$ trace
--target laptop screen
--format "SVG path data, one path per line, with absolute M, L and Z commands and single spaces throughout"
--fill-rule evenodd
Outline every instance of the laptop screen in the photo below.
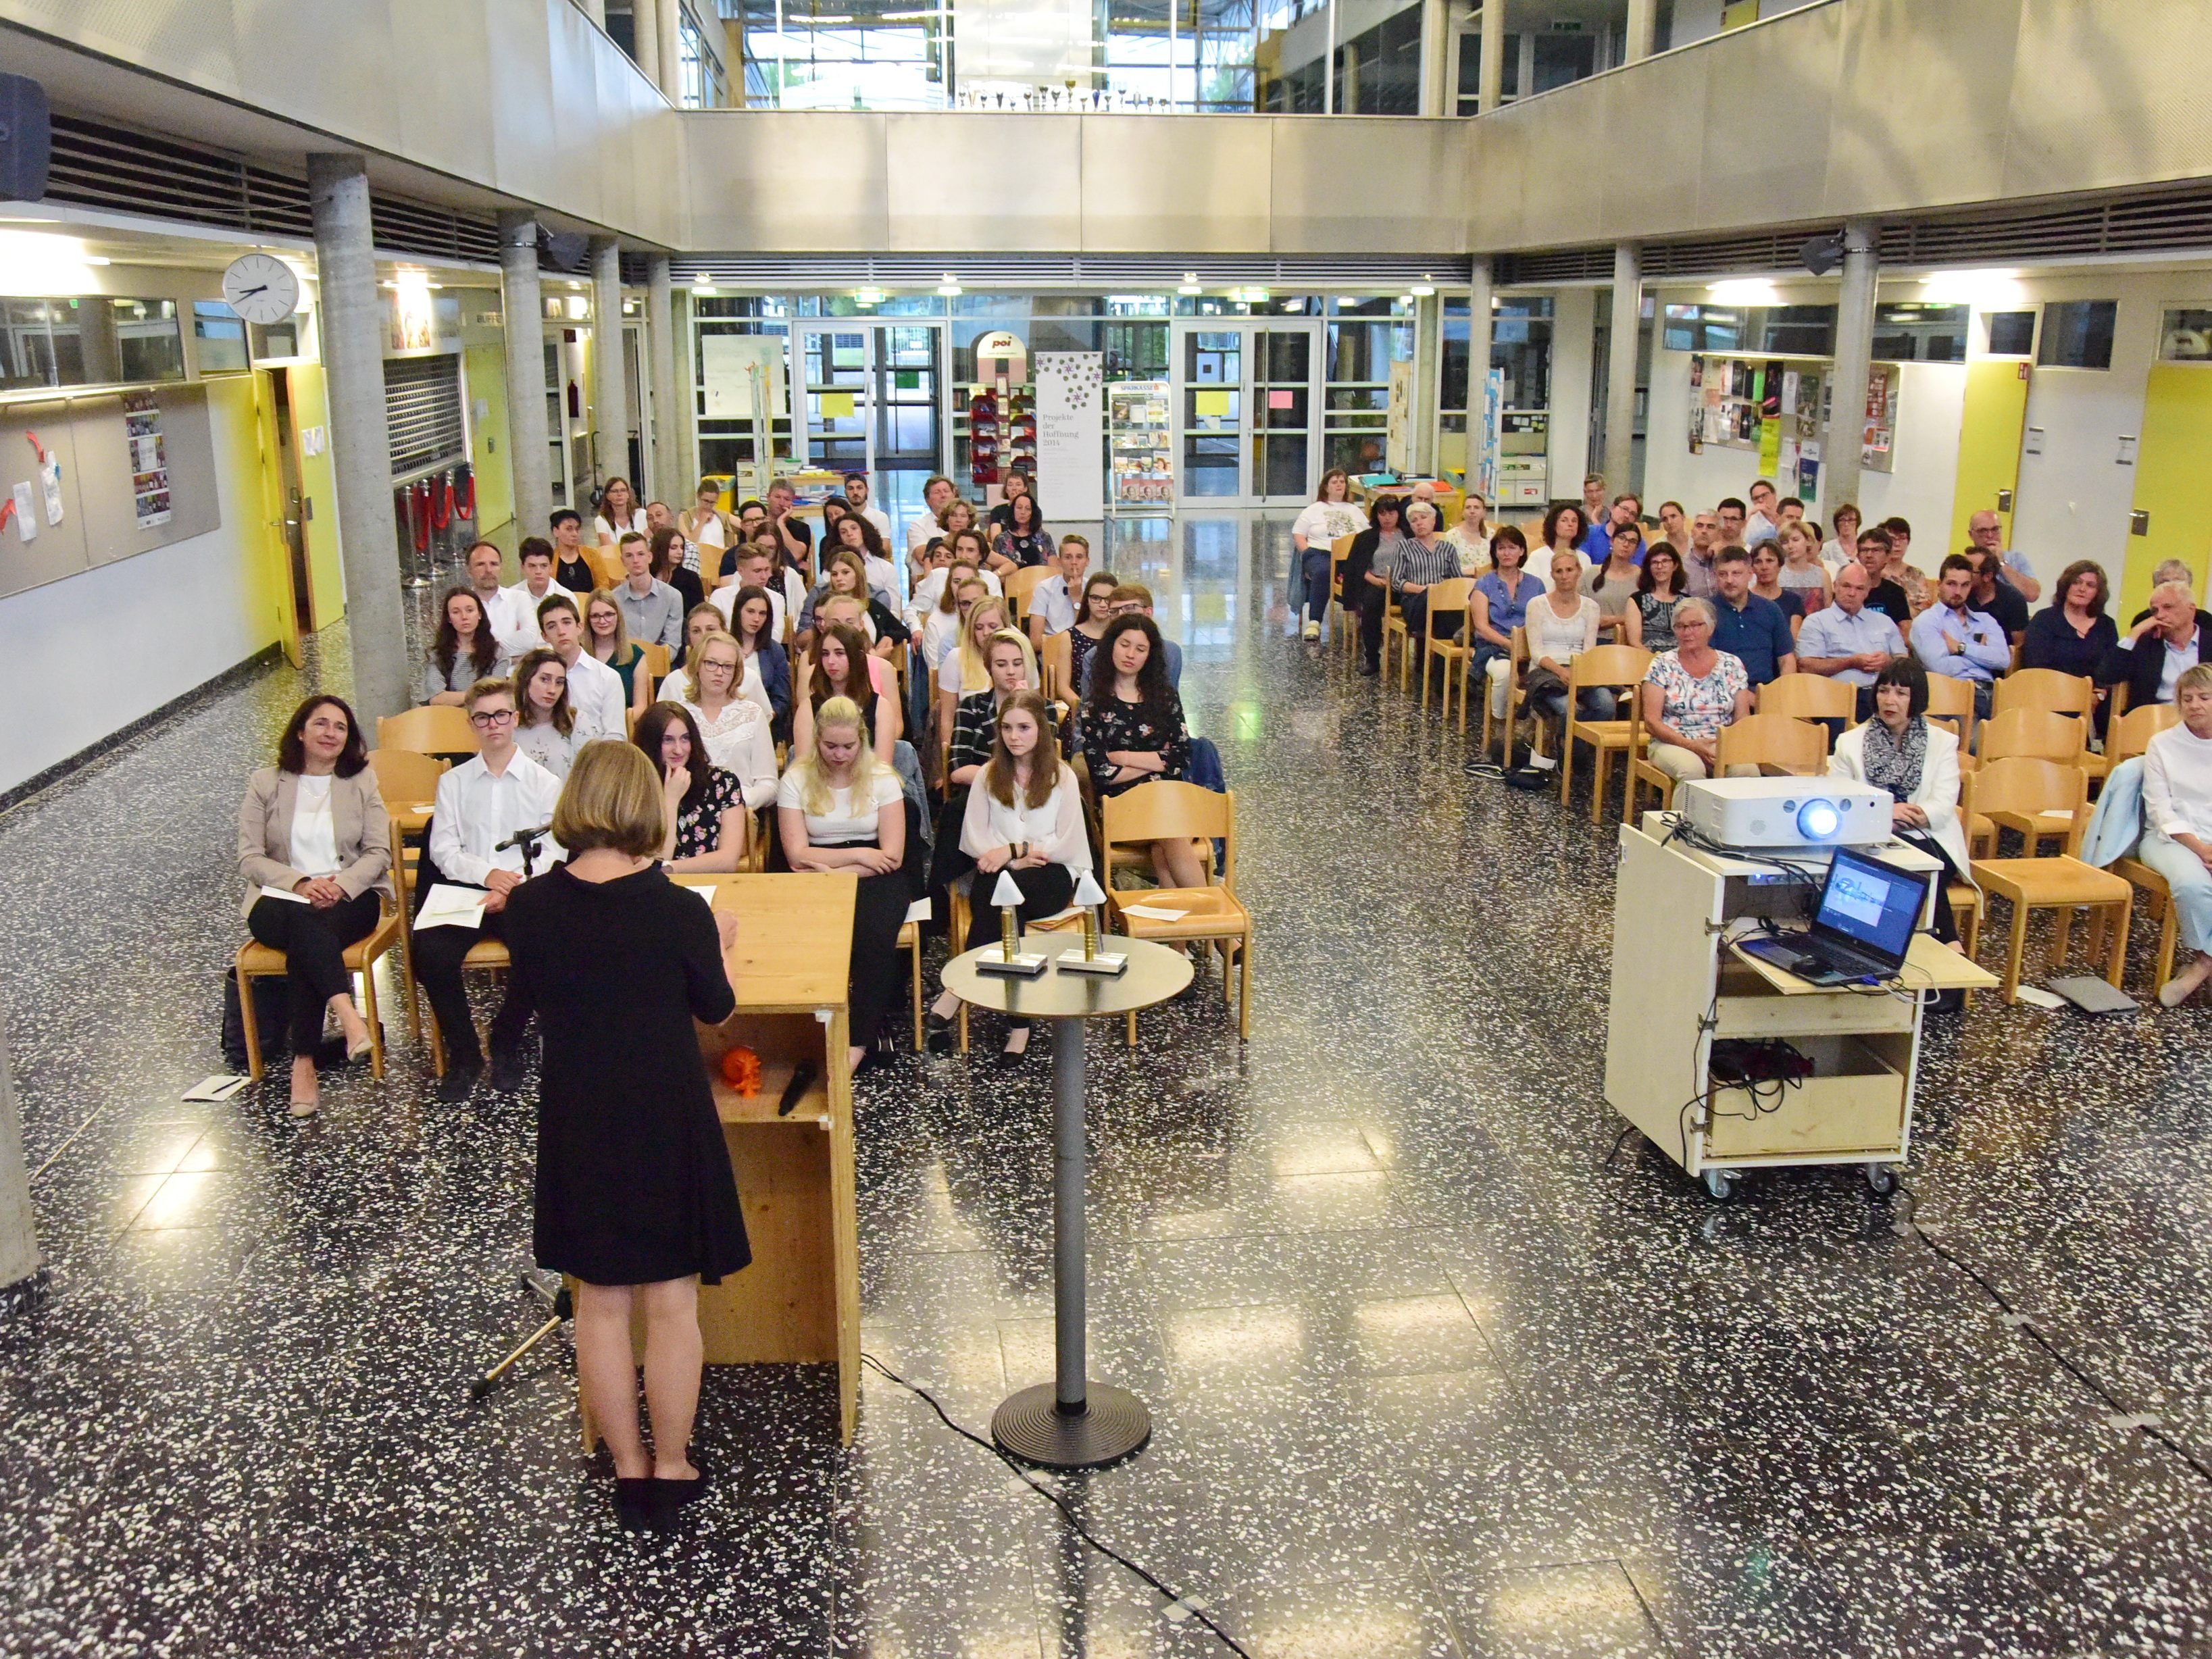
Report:
M 1842 848 L 1834 853 L 1814 919 L 1814 931 L 1837 937 L 1894 965 L 1902 963 L 1923 907 L 1929 876 L 1909 872 Z

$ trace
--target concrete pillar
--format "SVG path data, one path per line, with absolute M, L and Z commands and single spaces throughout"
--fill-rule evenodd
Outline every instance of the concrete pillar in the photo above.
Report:
M 0 1319 L 22 1304 L 26 1298 L 35 1297 L 44 1277 L 44 1259 L 37 1235 L 24 1151 L 20 1102 L 13 1085 L 12 1065 L 4 1028 L 0 1028 Z
M 1496 497 L 1494 479 L 1487 486 L 1480 482 L 1486 453 L 1487 429 L 1484 416 L 1493 337 L 1492 306 L 1493 302 L 1492 267 L 1489 256 L 1477 255 L 1472 259 L 1469 313 L 1468 418 L 1468 478 L 1470 485 L 1485 490 L 1492 521 L 1504 521 Z
M 662 253 L 649 256 L 646 327 L 652 421 L 647 440 L 653 494 L 679 514 L 690 506 L 690 483 L 680 449 L 679 404 L 676 368 L 676 340 L 669 257 Z
M 1497 109 L 1501 102 L 1505 42 L 1505 0 L 1486 0 L 1480 12 L 1479 82 L 1480 87 L 1479 113 L 1487 114 Z
M 677 402 L 675 422 L 678 482 L 673 488 L 689 489 L 699 478 L 701 468 L 696 424 L 696 368 L 693 352 L 693 300 L 689 291 L 673 293 L 672 348 L 675 358 Z
M 1416 298 L 1413 433 L 1413 465 L 1418 471 L 1432 473 L 1438 465 L 1437 437 L 1442 315 L 1442 299 L 1433 294 Z
M 1836 503 L 1860 501 L 1864 402 L 1870 373 L 1878 278 L 1878 222 L 1871 220 L 1853 220 L 1844 225 L 1844 249 L 1835 340 L 1834 385 L 1831 395 L 1831 424 L 1823 440 L 1820 486 L 1820 514 L 1826 519 Z
M 1633 472 L 1633 428 L 1641 305 L 1640 246 L 1631 240 L 1616 244 L 1612 304 L 1603 471 L 1607 477 L 1609 496 L 1632 489 Z
M 1547 498 L 1553 500 L 1579 500 L 1583 477 L 1595 461 L 1589 451 L 1595 361 L 1595 289 L 1575 285 L 1553 291 L 1553 342 L 1550 370 L 1549 439 L 1547 447 Z
M 679 0 L 657 0 L 656 23 L 658 40 L 659 85 L 672 105 L 682 106 L 682 69 L 678 19 Z
M 641 72 L 657 86 L 664 84 L 659 54 L 660 35 L 658 15 L 663 3 L 673 3 L 675 0 L 632 0 L 633 57 Z
M 319 337 L 326 383 L 345 594 L 354 667 L 354 709 L 373 732 L 374 720 L 408 708 L 413 680 L 405 645 L 382 363 L 386 324 L 373 258 L 369 191 L 364 158 L 357 155 L 319 153 L 307 156 L 320 299 Z
M 1418 113 L 1424 117 L 1439 117 L 1452 114 L 1451 89 L 1448 78 L 1450 46 L 1450 0 L 1423 0 L 1421 27 L 1421 78 Z
M 574 0 L 574 3 L 593 23 L 604 29 L 605 23 L 604 0 Z
M 543 304 L 535 219 L 526 212 L 502 211 L 500 216 L 503 313 L 506 321 L 505 362 L 509 424 L 508 439 L 517 523 L 520 535 L 543 534 L 551 507 L 551 476 L 543 338 Z
M 628 449 L 629 412 L 623 342 L 622 289 L 619 242 L 612 237 L 593 237 L 590 242 L 593 315 L 592 356 L 593 416 L 597 441 L 598 483 L 602 485 L 611 477 L 631 474 Z
M 1652 55 L 1655 47 L 1657 0 L 1628 0 L 1623 59 L 1624 63 L 1633 63 Z

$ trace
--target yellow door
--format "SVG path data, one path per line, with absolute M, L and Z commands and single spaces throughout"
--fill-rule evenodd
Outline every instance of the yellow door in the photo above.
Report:
M 2136 470 L 2133 534 L 2129 538 L 2118 612 L 2122 623 L 2146 606 L 2153 568 L 2165 559 L 2180 559 L 2191 568 L 2200 603 L 2204 594 L 2208 562 L 2212 562 L 2212 489 L 2207 483 L 2208 462 L 2212 462 L 2212 366 L 2162 363 L 2153 367 L 2148 383 Z
M 295 582 L 291 527 L 288 525 L 289 487 L 286 473 L 285 437 L 281 428 L 273 376 L 284 371 L 263 369 L 253 375 L 261 495 L 266 549 L 263 590 L 276 615 L 279 641 L 287 660 L 295 668 L 301 665 L 298 595 Z
M 1979 360 L 1968 364 L 1949 542 L 1941 551 L 1955 552 L 1968 546 L 1967 525 L 1972 514 L 1987 509 L 1998 512 L 2007 546 L 2011 545 L 2013 512 L 2025 426 L 2030 368 L 2026 362 L 2001 358 Z
M 301 363 L 288 368 L 293 447 L 298 471 L 302 535 L 313 629 L 319 631 L 345 614 L 345 597 L 328 410 L 325 372 L 320 364 Z M 380 556 L 379 550 L 362 549 L 362 556 Z M 385 549 L 380 556 L 394 557 L 393 550 Z

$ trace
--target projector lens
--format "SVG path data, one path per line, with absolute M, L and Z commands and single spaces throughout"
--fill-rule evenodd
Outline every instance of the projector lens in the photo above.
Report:
M 1797 815 L 1797 826 L 1802 835 L 1808 841 L 1823 841 L 1833 838 L 1839 831 L 1841 822 L 1840 813 L 1832 803 L 1822 799 L 1806 802 Z

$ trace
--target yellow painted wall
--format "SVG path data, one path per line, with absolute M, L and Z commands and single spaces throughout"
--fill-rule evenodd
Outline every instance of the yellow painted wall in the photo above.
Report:
M 2212 481 L 2208 481 L 2208 462 L 2212 462 L 2212 366 L 2160 363 L 2153 367 L 2148 379 L 2135 481 L 2134 509 L 2149 514 L 2148 534 L 2129 537 L 2118 611 L 2123 623 L 2146 605 L 2153 568 L 2164 559 L 2179 558 L 2191 567 L 2200 604 L 2205 595 L 2208 565 L 2212 565 Z
M 495 343 L 470 347 L 464 354 L 464 396 L 471 402 L 471 459 L 476 483 L 477 514 L 473 534 L 486 538 L 516 517 L 503 347 Z M 476 404 L 485 407 L 483 418 L 476 418 Z
M 210 377 L 204 383 L 219 488 L 233 538 L 233 556 L 238 560 L 240 603 L 254 650 L 284 639 L 289 590 L 282 568 L 270 550 L 271 537 L 256 533 L 266 514 L 265 474 L 263 465 L 258 375 L 238 374 Z
M 304 444 L 296 445 L 297 463 L 303 500 L 313 504 L 304 526 L 310 589 L 309 608 L 314 630 L 319 631 L 345 614 L 344 586 L 332 455 L 327 438 L 319 454 L 307 454 Z M 319 427 L 328 434 L 329 421 L 325 373 L 321 365 L 301 363 L 289 368 L 295 440 L 310 428 Z M 359 550 L 362 556 L 395 557 L 393 548 Z
M 2012 512 L 1997 508 L 2000 493 L 2017 490 L 2029 386 L 2027 364 L 2019 360 L 1999 358 L 1977 360 L 1967 366 L 1950 535 L 1942 552 L 1959 551 L 1968 544 L 1967 525 L 1973 514 L 1983 510 L 1998 511 L 2007 547 L 2011 545 Z

